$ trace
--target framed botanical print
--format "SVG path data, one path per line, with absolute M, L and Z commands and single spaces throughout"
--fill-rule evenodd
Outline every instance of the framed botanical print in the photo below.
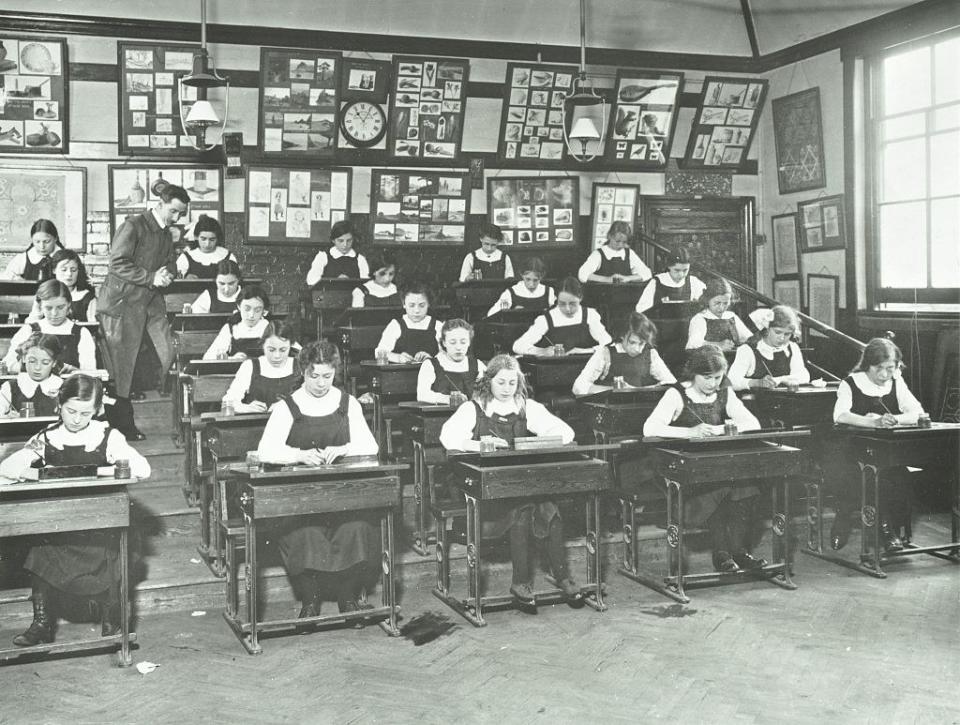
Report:
M 574 176 L 542 177 L 496 177 L 489 180 L 487 202 L 489 220 L 503 229 L 504 244 L 530 248 L 550 249 L 576 246 L 579 220 L 579 178 Z
M 65 154 L 69 152 L 69 103 L 68 52 L 66 38 L 18 36 L 0 34 L 0 131 L 0 154 Z
M 761 78 L 707 76 L 704 80 L 699 104 L 696 111 L 683 162 L 684 168 L 723 169 L 739 169 L 745 160 L 758 125 L 769 82 Z
M 802 290 L 801 281 L 798 275 L 792 275 L 781 278 L 776 276 L 773 281 L 773 296 L 776 301 L 781 304 L 787 305 L 798 311 L 802 309 Z
M 56 225 L 61 242 L 66 248 L 81 251 L 85 251 L 86 215 L 86 168 L 81 165 L 74 167 L 18 167 L 8 165 L 0 167 L 0 207 L 6 212 L 0 215 L 0 252 L 22 252 L 30 245 L 30 228 L 39 217 L 49 219 Z
M 333 224 L 349 217 L 352 172 L 350 168 L 301 169 L 274 167 L 248 166 L 246 181 L 246 243 L 252 244 L 297 245 L 319 245 L 330 241 L 330 231 Z
M 559 162 L 566 157 L 566 146 L 564 140 L 564 101 L 570 92 L 573 80 L 577 72 L 576 66 L 571 66 L 525 63 L 509 63 L 507 67 L 507 77 L 504 89 L 504 111 L 502 115 L 498 148 L 498 158 L 502 160 L 523 159 L 540 162 Z
M 797 227 L 797 213 L 792 213 L 772 216 L 772 231 L 774 266 L 774 276 L 790 275 L 799 274 Z
M 469 213 L 471 192 L 468 173 L 392 170 L 374 169 L 372 173 L 371 200 L 371 239 L 375 244 L 387 246 L 461 246 L 465 240 L 466 219 Z
M 611 105 L 609 130 L 605 144 L 604 158 L 608 161 L 623 162 L 639 169 L 662 169 L 666 167 L 676 125 L 679 94 L 683 90 L 683 73 L 625 69 L 617 69 L 614 100 Z
M 823 139 L 819 88 L 817 87 L 772 100 L 772 113 L 778 175 L 779 193 L 784 194 L 821 188 L 826 186 L 823 152 Z
M 809 316 L 832 327 L 836 327 L 839 301 L 839 277 L 834 275 L 811 274 L 807 276 L 807 304 Z M 823 335 L 811 329 L 811 334 Z
M 798 203 L 798 209 L 801 251 L 805 253 L 842 249 L 846 246 L 846 231 L 843 195 L 821 197 L 813 200 Z
M 592 202 L 591 231 L 592 240 L 591 249 L 597 249 L 605 244 L 610 225 L 615 221 L 626 221 L 632 228 L 636 226 L 640 189 L 639 185 L 604 183 L 596 182 L 593 186 Z

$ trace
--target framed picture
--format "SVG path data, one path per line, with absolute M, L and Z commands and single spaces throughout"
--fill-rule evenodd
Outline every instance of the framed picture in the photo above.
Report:
M 739 169 L 745 160 L 758 125 L 764 100 L 768 89 L 768 80 L 759 78 L 706 76 L 704 80 L 700 100 L 695 115 L 682 166 L 686 168 L 707 169 Z
M 788 305 L 796 310 L 802 310 L 802 288 L 801 281 L 798 275 L 793 275 L 783 278 L 775 277 L 773 281 L 773 297 L 778 303 Z
M 391 246 L 461 246 L 465 240 L 466 219 L 469 214 L 471 192 L 468 173 L 388 170 L 374 169 L 372 173 L 370 238 L 376 245 Z
M 363 100 L 378 103 L 386 103 L 388 99 L 388 91 L 391 66 L 389 62 L 370 59 L 344 57 L 341 62 L 340 101 Z
M 410 56 L 394 56 L 391 100 L 389 116 L 388 155 L 393 158 L 428 160 L 441 162 L 456 159 L 460 155 L 466 105 L 466 92 L 469 80 L 469 62 L 463 59 Z
M 793 213 L 772 216 L 772 231 L 774 266 L 774 276 L 793 275 L 800 273 L 799 266 L 797 236 L 797 221 L 798 215 Z
M 806 253 L 841 249 L 845 249 L 846 237 L 844 202 L 843 195 L 821 197 L 813 200 L 797 203 L 801 252 Z
M 222 166 L 109 165 L 108 170 L 111 239 L 119 227 L 127 218 L 144 212 L 156 205 L 159 199 L 155 190 L 155 184 L 161 180 L 183 187 L 189 195 L 191 200 L 186 213 L 177 225 L 170 227 L 176 243 L 180 242 L 185 228 L 204 214 L 223 222 L 223 189 Z
M 610 225 L 615 221 L 625 221 L 635 228 L 638 211 L 639 198 L 641 189 L 639 185 L 621 184 L 594 182 L 592 196 L 591 232 L 592 240 L 591 249 L 597 249 L 605 243 Z
M 819 88 L 813 88 L 772 100 L 772 113 L 778 175 L 779 192 L 784 194 L 826 187 L 823 153 L 823 139 Z
M 67 248 L 79 251 L 85 251 L 86 211 L 86 170 L 83 166 L 71 167 L 14 167 L 6 165 L 0 168 L 0 208 L 7 210 L 0 220 L 0 252 L 22 252 L 30 245 L 30 228 L 38 218 L 47 218 L 56 225 L 61 242 Z
M 315 159 L 333 157 L 337 146 L 341 53 L 325 51 L 271 48 L 261 48 L 259 102 L 260 116 L 258 147 L 261 152 L 273 156 Z
M 65 154 L 69 152 L 69 105 L 68 51 L 66 38 L 0 35 L 0 99 L 5 99 L 0 104 L 0 154 Z
M 639 169 L 665 169 L 669 157 L 677 118 L 678 98 L 683 86 L 684 74 L 677 72 L 643 71 L 628 69 L 617 69 L 614 100 L 610 110 L 610 125 L 605 144 L 604 156 L 607 161 L 624 162 Z
M 549 249 L 575 247 L 579 220 L 579 178 L 574 176 L 544 177 L 496 177 L 490 179 L 487 188 L 488 219 L 502 228 L 504 235 L 504 244 L 536 249 Z
M 246 243 L 251 244 L 315 245 L 329 242 L 330 229 L 336 222 L 349 217 L 352 174 L 352 169 L 346 168 L 312 169 L 248 166 L 246 180 Z
M 807 278 L 807 314 L 817 320 L 832 327 L 836 327 L 838 310 L 839 292 L 839 277 L 835 275 L 809 274 Z M 812 335 L 824 336 L 821 333 L 811 330 Z
M 190 143 L 181 124 L 180 113 L 181 103 L 187 109 L 197 98 L 197 88 L 180 87 L 179 78 L 192 72 L 194 54 L 200 49 L 197 45 L 159 44 L 132 42 L 118 42 L 118 66 L 120 70 L 119 95 L 119 153 L 129 155 L 168 157 L 196 156 L 197 152 Z
M 571 90 L 573 80 L 577 73 L 577 66 L 522 63 L 508 63 L 504 90 L 504 112 L 501 117 L 498 153 L 499 160 L 513 160 L 522 159 L 538 162 L 561 162 L 566 156 L 566 146 L 564 140 L 564 101 Z

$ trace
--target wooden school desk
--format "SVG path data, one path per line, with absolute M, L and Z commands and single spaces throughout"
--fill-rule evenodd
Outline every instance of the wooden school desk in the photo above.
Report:
M 516 280 L 512 279 L 500 278 L 496 279 L 471 279 L 453 284 L 454 292 L 462 314 L 467 321 L 472 322 L 483 318 L 505 289 L 513 285 Z
M 322 278 L 311 290 L 310 297 L 311 305 L 316 313 L 316 326 L 317 340 L 327 334 L 331 322 L 336 320 L 343 311 L 351 307 L 352 303 L 352 292 L 366 280 L 351 278 Z
M 130 501 L 127 488 L 136 479 L 116 479 L 112 477 L 49 480 L 41 482 L 21 483 L 0 486 L 0 537 L 31 536 L 76 531 L 116 530 L 119 535 L 119 550 L 121 614 L 120 633 L 111 636 L 58 641 L 48 644 L 0 649 L 0 662 L 36 653 L 52 654 L 119 648 L 119 666 L 126 667 L 132 663 L 130 644 L 136 641 L 136 634 L 130 632 L 128 532 L 130 521 Z
M 759 388 L 743 391 L 753 396 L 752 407 L 764 426 L 790 428 L 798 426 L 832 426 L 832 415 L 837 396 L 838 383 L 827 383 L 826 387 L 815 387 L 809 384 L 801 385 L 795 391 L 783 386 L 770 389 Z
M 582 410 L 572 393 L 572 385 L 590 358 L 589 354 L 569 354 L 561 356 L 544 356 L 524 355 L 519 358 L 521 367 L 532 390 L 533 397 L 544 405 L 554 414 L 561 418 L 573 428 L 578 441 L 585 442 L 590 441 L 590 430 L 586 425 Z
M 208 473 L 205 463 L 206 458 L 202 435 L 203 425 L 200 414 L 221 409 L 223 399 L 234 378 L 234 374 L 196 374 L 194 375 L 181 375 L 178 379 L 178 394 L 174 402 L 174 414 L 180 417 L 176 420 L 175 439 L 181 441 L 186 455 L 184 495 L 189 506 L 198 505 L 203 485 L 202 480 Z
M 512 354 L 513 343 L 523 335 L 532 325 L 536 318 L 546 311 L 517 308 L 518 309 L 501 310 L 492 316 L 477 320 L 474 324 L 475 332 L 473 347 L 477 356 L 482 359 L 486 360 L 495 355 L 502 353 Z
M 617 570 L 623 575 L 683 604 L 690 602 L 685 590 L 687 585 L 736 583 L 761 576 L 786 589 L 797 588 L 790 578 L 790 530 L 789 489 L 790 479 L 803 471 L 805 453 L 798 448 L 784 444 L 784 440 L 798 441 L 809 437 L 809 430 L 794 431 L 763 431 L 695 439 L 646 438 L 640 445 L 650 450 L 657 473 L 665 480 L 667 502 L 666 541 L 668 545 L 668 575 L 664 577 L 641 571 L 639 567 L 634 520 L 630 519 L 632 537 L 625 549 L 625 560 Z M 769 486 L 772 506 L 771 562 L 758 571 L 690 574 L 684 572 L 685 537 L 684 498 L 712 484 L 731 484 L 735 482 Z
M 642 282 L 620 283 L 587 282 L 583 286 L 584 297 L 582 302 L 585 306 L 597 309 L 604 323 L 608 328 L 618 326 L 614 323 L 621 322 L 634 310 L 646 283 Z
M 917 554 L 928 554 L 960 564 L 960 476 L 956 475 L 956 465 L 960 440 L 960 424 L 933 422 L 930 428 L 908 427 L 866 429 L 849 426 L 835 426 L 834 433 L 847 439 L 861 470 L 861 522 L 863 527 L 859 560 L 849 560 L 822 547 L 822 524 L 819 531 L 819 541 L 810 541 L 805 553 L 878 578 L 886 578 L 881 564 Z M 949 543 L 917 546 L 912 540 L 912 526 L 908 521 L 903 551 L 887 553 L 882 552 L 880 537 L 880 479 L 886 469 L 905 466 L 923 467 L 932 465 L 953 466 L 953 499 L 951 509 L 951 535 Z M 816 508 L 810 515 L 822 522 L 822 497 L 817 496 L 811 505 Z
M 7 323 L 11 318 L 15 322 L 19 319 L 28 315 L 32 311 L 39 282 L 30 280 L 0 280 L 0 319 Z M 8 335 L 2 337 L 9 339 Z
M 167 313 L 177 313 L 182 312 L 184 304 L 192 304 L 201 293 L 205 291 L 215 294 L 216 284 L 215 279 L 178 278 L 172 281 L 170 285 L 160 289 L 164 296 Z M 258 278 L 244 279 L 242 286 L 259 285 L 264 281 Z
M 602 447 L 570 445 L 542 449 L 508 450 L 480 453 L 450 452 L 454 483 L 465 497 L 467 522 L 467 598 L 461 599 L 450 592 L 450 572 L 445 523 L 437 520 L 437 582 L 433 594 L 476 627 L 485 626 L 484 609 L 511 607 L 516 603 L 511 595 L 485 595 L 481 593 L 481 551 L 483 544 L 480 534 L 483 509 L 486 502 L 509 500 L 517 504 L 539 498 L 584 497 L 586 513 L 586 582 L 581 586 L 584 602 L 597 611 L 604 611 L 599 533 L 599 502 L 601 493 L 609 488 L 612 480 L 609 463 L 593 455 Z M 554 588 L 535 592 L 537 604 L 562 599 L 562 590 Z
M 189 432 L 184 422 L 185 416 L 189 417 L 194 409 L 194 392 L 192 388 L 194 380 L 200 377 L 221 376 L 229 376 L 233 378 L 243 361 L 234 359 L 216 360 L 205 360 L 198 358 L 185 360 L 176 378 L 176 387 L 174 391 L 172 410 L 173 435 L 174 443 L 178 446 L 184 446 L 189 439 Z
M 246 599 L 246 619 L 240 613 L 238 576 L 228 575 L 229 592 L 224 618 L 249 654 L 260 654 L 259 634 L 263 631 L 301 628 L 305 625 L 319 625 L 379 619 L 379 625 L 391 636 L 398 636 L 394 554 L 394 512 L 399 503 L 400 491 L 399 471 L 406 469 L 404 465 L 382 464 L 372 457 L 349 457 L 328 466 L 266 466 L 267 470 L 249 469 L 244 463 L 228 466 L 225 475 L 236 478 L 241 487 L 240 506 L 244 522 L 246 558 L 245 577 Z M 257 533 L 260 526 L 289 517 L 319 514 L 375 511 L 380 514 L 382 545 L 381 607 L 354 612 L 322 615 L 308 618 L 284 618 L 261 622 L 257 565 Z M 227 548 L 233 547 L 233 540 L 228 538 Z M 235 555 L 227 555 L 235 562 Z
M 60 416 L 36 416 L 28 418 L 20 417 L 0 418 L 0 443 L 9 443 L 24 442 L 37 433 L 52 425 L 60 423 Z
M 395 406 L 398 402 L 415 400 L 418 374 L 422 363 L 381 363 L 374 360 L 365 360 L 360 363 L 362 371 L 369 384 L 369 393 L 374 401 L 373 432 L 382 453 L 388 460 L 394 457 L 393 432 L 393 421 L 403 412 Z

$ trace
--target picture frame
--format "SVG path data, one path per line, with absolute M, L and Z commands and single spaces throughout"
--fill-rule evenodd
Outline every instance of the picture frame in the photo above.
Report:
M 638 169 L 665 169 L 669 159 L 676 126 L 679 106 L 679 97 L 683 90 L 684 74 L 679 72 L 619 68 L 617 72 L 610 112 L 609 127 L 603 155 L 607 162 L 623 163 Z
M 685 169 L 728 170 L 738 171 L 746 161 L 752 141 L 756 133 L 769 84 L 768 79 L 747 77 L 706 76 L 694 118 L 686 150 L 680 166 Z
M 774 277 L 800 274 L 798 243 L 798 216 L 796 212 L 771 216 L 774 265 Z
M 577 66 L 535 63 L 508 63 L 507 68 L 497 154 L 499 160 L 526 160 L 541 165 L 558 164 L 568 156 L 564 138 L 564 100 L 571 91 L 577 72 Z
M 788 275 L 790 276 L 775 277 L 773 281 L 773 298 L 780 304 L 788 305 L 796 310 L 803 310 L 803 304 L 802 285 L 799 275 Z
M 352 168 L 291 168 L 279 166 L 253 166 L 246 168 L 245 211 L 245 245 L 307 245 L 312 246 L 329 243 L 331 227 L 338 221 L 349 218 L 351 205 Z
M 578 246 L 579 224 L 579 178 L 575 176 L 530 176 L 510 177 L 499 176 L 489 179 L 487 186 L 487 219 L 503 229 L 503 244 L 529 249 L 545 249 L 572 248 Z
M 772 114 L 778 175 L 779 193 L 786 194 L 826 187 L 820 94 L 819 86 L 772 100 Z
M 0 106 L 0 154 L 68 154 L 70 150 L 69 139 L 69 65 L 67 39 L 62 37 L 10 35 L 4 34 L 0 36 L 0 89 L 5 100 Z
M 846 249 L 846 219 L 843 195 L 819 196 L 819 198 L 798 203 L 798 229 L 801 252 L 806 253 Z
M 833 275 L 816 274 L 810 273 L 807 277 L 807 315 L 831 327 L 836 327 L 838 314 L 839 300 L 839 276 Z M 820 336 L 825 336 L 811 328 L 810 334 Z
M 625 221 L 635 228 L 638 212 L 641 189 L 640 185 L 630 184 L 619 184 L 600 182 L 594 182 L 592 190 L 591 236 L 591 249 L 598 249 L 606 243 L 607 232 L 611 224 L 615 221 Z
M 342 54 L 334 51 L 263 47 L 260 53 L 260 70 L 258 150 L 268 158 L 331 159 L 337 150 L 340 106 L 339 100 Z
M 470 210 L 471 187 L 468 172 L 373 169 L 371 181 L 370 240 L 377 246 L 441 246 L 445 247 L 460 246 L 465 243 L 466 225 Z
M 11 205 L 11 215 L 0 222 L 0 252 L 20 252 L 25 250 L 30 243 L 30 228 L 38 218 L 47 218 L 54 222 L 58 230 L 61 242 L 66 248 L 81 252 L 86 250 L 86 228 L 87 172 L 85 166 L 67 167 L 19 167 L 4 165 L 0 170 L 0 187 L 10 190 L 8 194 L 16 193 L 17 203 Z
M 357 100 L 365 100 L 380 104 L 386 103 L 388 99 L 388 91 L 391 73 L 391 65 L 389 61 L 360 58 L 343 57 L 341 64 L 340 93 L 339 98 L 341 102 Z
M 147 211 L 159 201 L 152 187 L 161 178 L 184 188 L 191 197 L 191 201 L 179 223 L 170 227 L 175 243 L 180 243 L 187 226 L 195 222 L 202 213 L 223 222 L 224 197 L 223 192 L 223 167 L 209 165 L 129 164 L 125 165 L 108 165 L 108 183 L 110 230 L 112 239 L 121 224 L 129 217 Z

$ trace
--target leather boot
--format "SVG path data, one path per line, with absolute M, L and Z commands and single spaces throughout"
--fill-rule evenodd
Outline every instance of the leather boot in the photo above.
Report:
M 321 609 L 321 600 L 319 582 L 313 571 L 305 571 L 297 577 L 297 588 L 299 591 L 302 605 L 298 618 L 314 617 L 319 616 Z
M 119 592 L 111 588 L 107 593 L 98 597 L 98 601 L 100 613 L 101 633 L 101 637 L 108 637 L 118 635 L 121 629 L 121 617 L 119 596 Z
M 714 570 L 723 573 L 729 573 L 739 571 L 739 567 L 733 559 L 731 552 L 731 543 L 732 539 L 730 530 L 731 502 L 726 498 L 719 505 L 706 522 L 711 535 L 713 549 L 712 556 L 712 562 Z
M 54 627 L 55 623 L 50 606 L 50 593 L 48 585 L 38 577 L 33 577 L 32 589 L 33 621 L 23 633 L 14 637 L 13 642 L 16 646 L 27 647 L 43 643 L 52 643 L 54 639 Z

